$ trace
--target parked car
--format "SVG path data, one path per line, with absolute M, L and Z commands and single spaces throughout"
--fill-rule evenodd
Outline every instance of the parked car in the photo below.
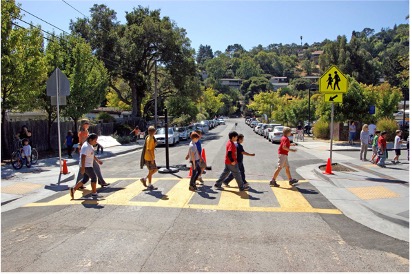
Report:
M 177 130 L 179 132 L 179 136 L 180 140 L 186 140 L 190 137 L 190 133 L 187 127 L 178 127 Z
M 280 141 L 283 135 L 283 130 L 284 126 L 275 126 L 271 132 L 269 134 L 269 138 L 268 136 L 269 141 L 273 143 L 277 142 L 281 142 Z M 293 142 L 293 135 L 291 135 L 288 137 L 291 143 Z
M 263 131 L 267 128 L 268 124 L 263 124 L 259 129 L 258 134 L 262 136 L 263 136 Z
M 257 120 L 253 120 L 250 124 L 251 127 L 254 128 L 258 125 L 258 121 Z
M 268 124 L 268 125 L 265 129 L 263 133 L 264 138 L 268 139 L 269 134 L 273 129 L 276 126 L 281 126 L 281 124 Z
M 257 134 L 260 128 L 263 124 L 264 123 L 258 123 L 253 130 L 253 131 Z
M 173 128 L 168 128 L 168 143 L 172 145 L 174 145 L 179 142 L 179 132 Z M 154 135 L 159 145 L 160 144 L 166 144 L 165 132 L 166 134 L 165 128 L 159 128 L 158 130 L 157 128 L 155 135 Z
M 225 123 L 224 119 L 220 118 L 219 120 L 218 118 L 219 125 L 225 125 Z
M 199 123 L 207 126 L 207 131 L 211 129 L 210 124 L 208 120 L 204 120 Z
M 201 130 L 203 134 L 204 134 L 208 133 L 209 129 L 209 126 L 206 124 L 199 123 L 195 123 L 194 125 L 196 129 L 197 129 Z

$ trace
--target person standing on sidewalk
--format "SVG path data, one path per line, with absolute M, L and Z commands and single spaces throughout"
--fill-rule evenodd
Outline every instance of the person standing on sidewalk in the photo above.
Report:
M 368 148 L 370 138 L 369 136 L 368 125 L 366 124 L 364 124 L 362 128 L 362 130 L 360 134 L 361 149 L 360 154 L 360 160 L 367 161 L 366 156 Z M 363 153 L 363 158 L 362 156 Z
M 188 153 L 189 157 L 192 167 L 192 173 L 190 181 L 189 190 L 192 191 L 196 191 L 198 190 L 196 186 L 196 180 L 200 175 L 202 171 L 201 172 L 200 161 L 201 157 L 198 151 L 196 144 L 199 141 L 200 137 L 197 133 L 198 132 L 194 132 L 190 135 L 191 141 L 189 145 L 189 149 Z
M 231 131 L 229 134 L 229 139 L 226 145 L 225 162 L 225 166 L 224 170 L 216 182 L 214 186 L 217 189 L 222 189 L 222 183 L 227 176 L 232 173 L 238 185 L 239 191 L 243 191 L 249 189 L 249 187 L 243 185 L 243 182 L 238 165 L 237 156 L 237 150 L 236 146 L 234 142 L 236 142 L 239 134 L 235 131 Z
M 84 185 L 90 178 L 91 182 L 92 192 L 92 197 L 97 197 L 97 192 L 96 187 L 97 177 L 93 167 L 93 162 L 97 162 L 102 165 L 102 161 L 95 157 L 94 152 L 93 146 L 97 143 L 98 136 L 93 133 L 88 136 L 87 141 L 83 144 L 81 148 L 80 155 L 81 159 L 80 172 L 83 176 L 83 178 L 77 182 L 75 186 L 70 189 L 70 195 L 72 200 L 74 199 L 74 195 L 75 191 Z
M 378 154 L 380 158 L 379 162 L 376 164 L 381 167 L 386 167 L 385 162 L 385 161 L 387 157 L 386 152 L 387 154 L 386 147 L 387 145 L 386 140 L 386 136 L 387 132 L 386 131 L 382 131 L 381 135 L 378 140 Z
M 392 162 L 393 164 L 397 164 L 401 162 L 399 162 L 399 157 L 401 154 L 401 144 L 404 142 L 401 139 L 402 131 L 400 130 L 396 130 L 396 135 L 394 140 L 394 144 L 395 156 Z
M 350 125 L 349 126 L 349 141 L 350 145 L 353 145 L 354 144 L 354 140 L 356 135 L 356 126 L 354 121 L 351 121 Z
M 284 127 L 283 130 L 283 134 L 278 150 L 278 166 L 274 174 L 272 179 L 269 184 L 272 186 L 279 187 L 280 185 L 276 183 L 276 179 L 282 169 L 285 168 L 286 174 L 289 180 L 289 184 L 292 185 L 298 183 L 298 179 L 293 179 L 291 175 L 288 160 L 288 152 L 293 151 L 291 152 L 296 152 L 296 149 L 291 149 L 290 146 L 291 146 L 289 138 L 288 138 L 291 134 L 291 129 L 288 127 Z M 297 144 L 291 144 L 294 146 Z
M 380 133 L 380 131 L 379 130 L 375 130 L 373 139 L 372 144 L 372 153 L 373 151 L 372 157 L 370 161 L 371 163 L 375 164 L 375 158 L 378 154 L 378 140 Z
M 67 134 L 66 139 L 64 143 L 66 145 L 67 149 L 68 157 L 70 158 L 74 158 L 72 157 L 73 145 L 73 141 L 74 139 L 73 134 L 71 130 L 69 130 Z
M 157 142 L 154 136 L 156 131 L 155 127 L 151 125 L 148 129 L 148 136 L 146 136 L 145 141 L 143 148 L 140 164 L 141 169 L 143 169 L 143 166 L 146 165 L 148 169 L 148 175 L 145 177 L 140 179 L 140 180 L 145 187 L 149 190 L 154 190 L 155 188 L 152 184 L 152 177 L 158 170 L 155 160 L 155 148 L 157 144 Z M 147 181 L 148 179 L 148 183 L 147 185 Z
M 239 168 L 244 185 L 245 186 L 249 186 L 249 183 L 246 181 L 245 176 L 245 170 L 243 162 L 243 155 L 251 156 L 255 156 L 255 154 L 249 153 L 245 151 L 242 144 L 244 140 L 244 136 L 243 134 L 239 134 L 236 146 L 237 146 L 237 157 Z M 232 173 L 224 180 L 223 184 L 227 186 L 229 186 L 229 182 L 233 180 L 234 178 L 233 174 Z

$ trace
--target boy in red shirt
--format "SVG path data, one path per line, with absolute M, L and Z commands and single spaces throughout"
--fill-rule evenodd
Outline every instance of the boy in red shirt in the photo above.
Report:
M 276 179 L 283 167 L 284 169 L 285 167 L 286 174 L 289 180 L 289 184 L 292 185 L 297 183 L 299 181 L 296 179 L 292 179 L 289 167 L 288 158 L 288 153 L 289 151 L 296 152 L 296 149 L 291 149 L 290 146 L 291 146 L 289 138 L 288 138 L 291 134 L 291 129 L 288 127 L 284 127 L 283 132 L 283 136 L 282 136 L 278 151 L 279 156 L 278 165 L 278 166 L 275 172 L 271 181 L 270 182 L 270 186 L 280 187 L 278 186 L 280 185 L 276 183 Z M 294 146 L 297 144 L 291 144 Z
M 386 147 L 387 145 L 386 140 L 386 136 L 387 132 L 382 130 L 381 135 L 378 139 L 378 154 L 380 158 L 379 162 L 376 164 L 381 167 L 386 167 L 385 162 L 385 161 L 387 157 L 387 152 Z
M 249 186 L 244 186 L 240 171 L 238 166 L 237 155 L 237 148 L 234 142 L 236 142 L 239 134 L 235 131 L 229 132 L 229 140 L 226 145 L 225 164 L 225 168 L 214 186 L 217 189 L 222 189 L 222 183 L 227 177 L 231 172 L 234 177 L 239 187 L 239 191 L 243 191 L 249 189 Z

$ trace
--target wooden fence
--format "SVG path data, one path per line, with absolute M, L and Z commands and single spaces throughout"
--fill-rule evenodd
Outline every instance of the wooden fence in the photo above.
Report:
M 32 120 L 28 121 L 20 121 L 6 122 L 5 128 L 7 139 L 2 141 L 1 154 L 2 152 L 2 160 L 9 159 L 12 152 L 15 148 L 14 136 L 20 132 L 22 126 L 26 126 L 32 133 L 32 137 L 31 139 L 34 147 L 39 151 L 45 151 L 49 149 L 48 140 L 48 121 L 42 120 Z M 125 118 L 111 123 L 105 123 L 99 122 L 96 124 L 91 124 L 89 128 L 89 133 L 96 133 L 99 135 L 113 135 L 117 130 L 117 134 L 122 135 L 128 134 L 130 132 L 127 128 L 133 128 L 137 125 L 142 129 L 146 129 L 147 124 L 143 118 Z M 67 121 L 65 122 L 60 122 L 61 136 L 60 142 L 63 144 L 65 140 L 68 130 L 76 131 L 73 121 Z M 52 124 L 50 136 L 51 136 L 51 147 L 54 151 L 58 149 L 58 129 L 57 122 Z

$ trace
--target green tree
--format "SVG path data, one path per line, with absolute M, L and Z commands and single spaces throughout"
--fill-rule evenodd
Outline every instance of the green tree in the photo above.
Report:
M 222 100 L 224 96 L 211 88 L 207 88 L 203 93 L 201 100 L 199 104 L 201 111 L 202 109 L 201 113 L 207 113 L 207 117 L 212 117 L 216 115 L 220 108 L 222 108 L 224 104 Z
M 203 46 L 202 43 L 199 47 L 198 54 L 197 52 L 196 60 L 197 64 L 203 66 L 206 61 L 213 58 L 213 52 L 210 46 L 208 45 Z
M 21 18 L 20 14 L 20 10 L 13 0 L 2 0 L 1 9 L 2 18 L 1 23 L 1 52 L 1 62 L 2 66 L 1 73 L 1 92 L 2 99 L 1 103 L 2 109 L 2 147 L 6 148 L 10 137 L 5 135 L 6 110 L 13 110 L 26 111 L 36 107 L 33 101 L 37 98 L 44 88 L 43 84 L 47 76 L 46 73 L 44 56 L 43 51 L 43 38 L 40 29 L 36 27 L 32 27 L 28 29 L 13 27 L 17 18 Z M 7 149 L 2 149 L 3 158 L 8 154 Z
M 242 60 L 239 68 L 238 68 L 236 72 L 236 76 L 242 79 L 248 79 L 254 76 L 260 76 L 260 74 L 264 72 L 262 70 L 259 66 L 253 59 L 249 57 L 244 57 L 246 58 L 242 58 Z

